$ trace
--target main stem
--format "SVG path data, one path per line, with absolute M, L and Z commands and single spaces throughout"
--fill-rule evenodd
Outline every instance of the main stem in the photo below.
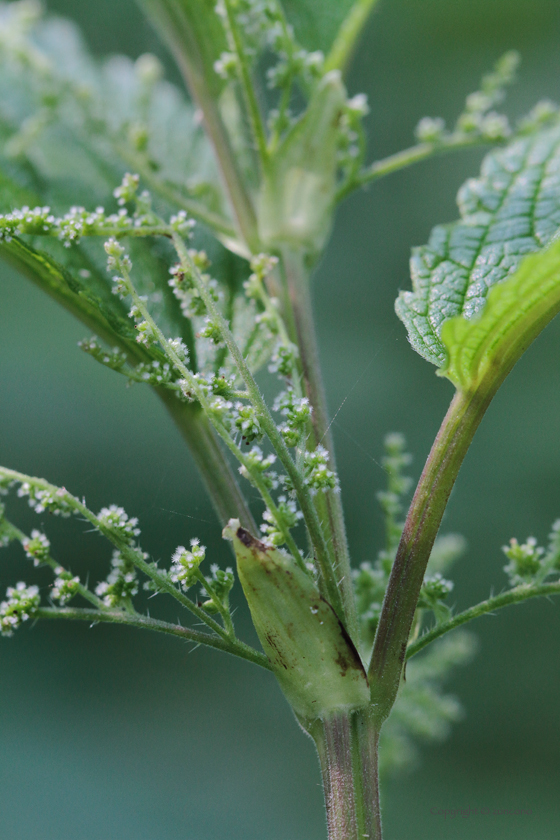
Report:
M 378 750 L 379 731 L 368 709 L 351 713 L 341 712 L 326 719 L 316 721 L 309 730 L 317 748 L 322 774 L 326 808 L 329 840 L 382 840 L 382 832 L 379 795 Z
M 377 720 L 380 724 L 389 714 L 396 697 L 405 660 L 407 644 L 427 564 L 449 496 L 464 458 L 480 422 L 503 377 L 487 386 L 482 385 L 473 393 L 456 392 L 428 457 L 409 510 L 386 592 L 375 640 L 369 671 L 369 676 Z
M 282 263 L 284 271 L 287 299 L 283 303 L 284 314 L 288 327 L 293 333 L 292 339 L 298 345 L 306 394 L 313 409 L 312 420 L 315 445 L 322 444 L 328 451 L 332 469 L 336 471 L 336 462 L 325 392 L 322 377 L 310 290 L 310 278 L 301 253 L 285 250 L 282 254 Z M 325 495 L 329 537 L 331 542 L 338 584 L 341 591 L 348 623 L 348 631 L 353 638 L 357 639 L 357 624 L 355 603 L 353 594 L 349 554 L 341 496 L 339 492 L 329 491 Z

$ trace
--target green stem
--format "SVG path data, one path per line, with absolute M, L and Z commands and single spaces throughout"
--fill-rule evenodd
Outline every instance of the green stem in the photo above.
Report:
M 382 833 L 379 794 L 378 753 L 379 733 L 368 710 L 362 710 L 352 713 L 342 712 L 325 719 L 315 721 L 309 731 L 316 744 L 321 768 L 327 814 L 328 834 L 329 840 L 382 840 Z
M 224 0 L 228 26 L 232 43 L 237 59 L 241 85 L 254 139 L 259 155 L 261 167 L 266 163 L 268 156 L 267 141 L 263 123 L 252 80 L 248 61 L 235 13 L 232 7 L 231 0 Z
M 131 614 L 118 611 L 102 611 L 86 609 L 64 607 L 66 608 L 40 608 L 35 612 L 33 617 L 39 619 L 54 619 L 81 620 L 93 623 L 113 623 L 148 629 L 173 635 L 196 644 L 203 644 L 237 656 L 271 671 L 270 662 L 265 655 L 251 648 L 238 640 L 227 641 L 215 635 L 211 635 L 135 613 Z
M 195 576 L 198 581 L 205 589 L 216 610 L 220 614 L 229 637 L 235 640 L 235 631 L 229 607 L 218 597 L 215 590 L 210 581 L 205 578 L 200 569 L 196 569 Z
M 356 0 L 343 22 L 339 30 L 325 63 L 325 71 L 339 69 L 344 72 L 347 67 L 355 48 L 359 37 L 369 16 L 379 0 Z
M 185 403 L 178 400 L 174 393 L 163 389 L 155 389 L 166 407 L 187 444 L 197 467 L 204 481 L 220 522 L 223 526 L 232 518 L 238 518 L 243 527 L 255 534 L 257 527 L 234 474 L 206 416 L 198 405 Z
M 396 153 L 373 163 L 364 169 L 352 180 L 345 184 L 337 194 L 337 201 L 341 200 L 355 189 L 365 185 L 416 163 L 441 154 L 456 150 L 484 145 L 488 145 L 489 141 L 477 136 L 470 137 L 460 134 L 456 136 L 452 135 L 440 143 L 421 143 Z
M 301 254 L 286 250 L 282 253 L 282 258 L 289 300 L 284 304 L 290 308 L 289 314 L 295 331 L 294 338 L 299 348 L 305 390 L 313 408 L 312 421 L 315 443 L 324 445 L 329 453 L 331 468 L 336 472 L 336 462 L 320 362 L 312 308 L 309 277 Z M 358 638 L 356 611 L 351 575 L 350 560 L 340 493 L 328 490 L 325 494 L 329 529 L 329 536 L 332 541 L 337 582 L 341 592 L 348 623 L 349 634 L 354 638 Z
M 492 597 L 458 614 L 449 620 L 436 626 L 430 631 L 426 632 L 415 641 L 408 645 L 406 656 L 407 660 L 414 656 L 432 642 L 454 629 L 474 619 L 509 605 L 520 603 L 531 598 L 560 594 L 560 581 L 535 585 L 527 584 L 518 586 L 497 596 Z
M 372 698 L 378 721 L 382 722 L 388 715 L 396 698 L 406 654 L 408 640 L 426 567 L 449 496 L 464 458 L 477 428 L 493 396 L 507 372 L 486 386 L 482 385 L 473 393 L 456 392 L 436 438 L 420 479 L 408 513 L 386 591 L 369 669 Z

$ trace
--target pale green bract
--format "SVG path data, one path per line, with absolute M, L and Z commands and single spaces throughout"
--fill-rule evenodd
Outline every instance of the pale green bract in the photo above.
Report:
M 444 323 L 460 315 L 468 321 L 480 314 L 485 305 L 490 288 L 500 283 L 516 272 L 524 256 L 539 251 L 550 243 L 560 227 L 560 127 L 556 126 L 537 134 L 515 140 L 505 148 L 491 153 L 484 160 L 480 177 L 466 182 L 457 196 L 462 219 L 449 225 L 435 227 L 427 245 L 414 251 L 411 263 L 413 291 L 402 292 L 396 302 L 396 312 L 407 328 L 411 344 L 424 358 L 441 368 L 447 365 L 447 349 L 441 332 Z

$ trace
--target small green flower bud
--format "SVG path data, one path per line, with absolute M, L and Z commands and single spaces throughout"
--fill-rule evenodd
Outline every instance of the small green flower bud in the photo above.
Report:
M 173 555 L 170 571 L 170 578 L 173 582 L 178 583 L 185 589 L 193 585 L 197 579 L 197 572 L 200 565 L 205 558 L 205 554 L 206 550 L 204 546 L 200 546 L 198 539 L 191 539 L 191 550 L 187 550 L 184 546 L 179 546 Z
M 50 550 L 50 543 L 46 535 L 35 529 L 31 533 L 31 539 L 27 540 L 22 544 L 28 558 L 33 559 L 35 566 L 38 566 L 43 562 L 48 559 Z

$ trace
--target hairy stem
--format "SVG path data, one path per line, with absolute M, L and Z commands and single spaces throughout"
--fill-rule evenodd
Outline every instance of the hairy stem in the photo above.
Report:
M 407 644 L 427 564 L 451 490 L 475 432 L 493 396 L 504 377 L 486 387 L 481 387 L 473 393 L 456 392 L 429 455 L 409 509 L 385 596 L 369 668 L 369 677 L 372 688 L 372 700 L 377 718 L 381 722 L 388 716 L 396 697 L 405 660 Z
M 344 72 L 349 64 L 358 40 L 369 16 L 377 4 L 378 0 L 356 0 L 342 24 L 340 28 L 326 60 L 325 71 L 339 69 Z
M 55 619 L 78 620 L 86 621 L 92 624 L 103 623 L 113 623 L 148 629 L 173 635 L 196 644 L 203 644 L 237 656 L 271 671 L 270 662 L 265 655 L 237 640 L 225 640 L 219 637 L 135 613 L 127 613 L 116 610 L 106 610 L 102 611 L 70 607 L 58 608 L 52 608 L 40 608 L 35 612 L 33 617 L 37 619 Z
M 434 641 L 454 629 L 476 618 L 493 612 L 506 606 L 519 603 L 535 597 L 545 597 L 560 594 L 560 581 L 555 581 L 538 585 L 524 584 L 490 598 L 456 615 L 451 619 L 436 626 L 431 630 L 426 632 L 415 641 L 408 645 L 405 658 L 408 660 Z
M 184 403 L 178 400 L 173 392 L 157 389 L 159 395 L 189 447 L 190 452 L 203 479 L 221 524 L 225 525 L 231 518 L 238 518 L 243 526 L 253 533 L 257 533 L 257 527 L 232 470 L 206 416 L 198 405 Z
M 341 712 L 323 720 L 316 721 L 312 726 L 310 732 L 316 744 L 321 768 L 327 814 L 328 834 L 329 840 L 382 840 L 382 833 L 379 794 L 378 755 L 379 733 L 369 712 L 364 709 L 353 713 Z
M 231 0 L 224 0 L 227 22 L 231 38 L 231 44 L 236 54 L 242 91 L 249 118 L 255 144 L 259 154 L 260 163 L 262 168 L 268 157 L 267 141 L 264 127 L 251 76 L 248 58 L 243 45 L 242 37 Z
M 336 470 L 336 461 L 322 376 L 311 300 L 309 274 L 306 270 L 302 255 L 289 251 L 283 251 L 282 258 L 289 301 L 284 302 L 291 310 L 285 317 L 295 331 L 294 339 L 299 348 L 305 391 L 313 408 L 312 421 L 315 443 L 324 445 L 328 451 L 332 470 Z M 340 492 L 329 491 L 325 493 L 328 522 L 328 530 L 333 550 L 337 582 L 341 592 L 348 623 L 348 629 L 351 636 L 357 639 L 357 627 L 356 610 L 351 578 L 350 561 Z
M 488 145 L 489 141 L 475 135 L 471 137 L 461 134 L 451 136 L 440 143 L 421 143 L 374 162 L 358 173 L 354 179 L 344 184 L 337 194 L 337 201 L 341 200 L 360 186 L 364 186 L 387 175 L 405 168 L 413 164 L 450 151 L 479 146 Z
M 336 577 L 335 571 L 332 567 L 329 551 L 319 519 L 308 487 L 292 458 L 284 440 L 233 336 L 228 325 L 208 289 L 205 281 L 192 259 L 185 244 L 179 234 L 173 233 L 173 242 L 184 270 L 189 273 L 212 319 L 218 326 L 238 371 L 246 386 L 249 397 L 258 415 L 259 421 L 292 483 L 312 541 L 316 559 L 326 594 L 332 606 L 341 619 L 348 620 Z M 168 354 L 173 362 L 187 377 L 191 374 L 174 356 L 173 352 L 168 349 Z M 141 301 L 135 300 L 144 317 L 149 318 L 149 314 Z M 167 343 L 162 335 L 162 346 Z M 204 398 L 201 394 L 198 398 L 203 402 Z

